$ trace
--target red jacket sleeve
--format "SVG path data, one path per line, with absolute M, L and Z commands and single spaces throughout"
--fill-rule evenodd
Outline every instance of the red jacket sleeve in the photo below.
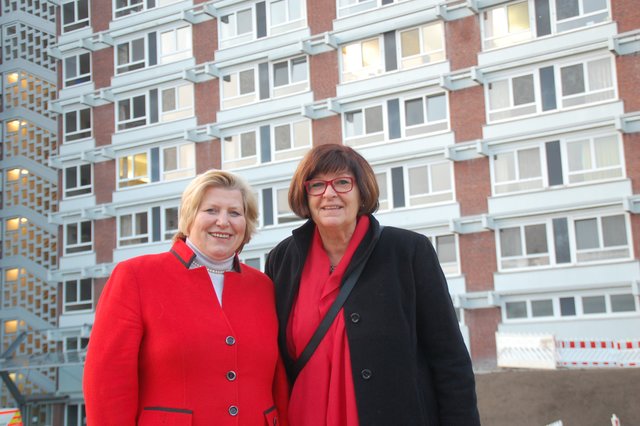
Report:
M 92 330 L 84 369 L 83 386 L 87 416 L 87 424 L 94 426 L 135 426 L 138 409 L 138 358 L 143 329 L 138 284 L 131 262 L 123 262 L 115 268 L 100 297 Z

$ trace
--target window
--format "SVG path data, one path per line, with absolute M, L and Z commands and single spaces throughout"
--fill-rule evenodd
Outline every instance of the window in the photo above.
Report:
M 609 14 L 607 6 L 607 0 L 549 0 L 554 4 L 557 18 L 557 31 L 562 32 L 605 21 L 609 18 Z
M 400 38 L 401 68 L 405 69 L 414 67 L 429 63 L 437 62 L 445 60 L 444 39 L 444 27 L 442 22 L 436 22 L 431 24 L 406 30 L 400 32 Z
M 383 141 L 385 137 L 384 130 L 383 109 L 381 105 L 364 108 L 347 112 L 344 115 L 344 126 L 345 142 L 351 146 Z
M 577 183 L 621 177 L 623 176 L 623 172 L 620 143 L 616 135 L 609 135 L 598 137 L 569 141 L 566 143 L 568 170 L 568 183 Z
M 92 221 L 83 221 L 81 222 L 65 224 L 65 255 L 87 252 L 93 251 L 92 240 Z
M 81 403 L 75 404 L 66 404 L 65 417 L 66 417 L 65 426 L 82 426 L 86 425 L 86 414 L 85 405 Z
M 280 224 L 296 221 L 300 220 L 292 211 L 289 206 L 288 201 L 288 187 L 276 189 L 276 205 L 277 223 Z
M 236 73 L 225 76 L 222 79 L 222 104 L 224 108 L 231 108 L 257 101 L 255 74 L 254 69 L 248 69 Z
M 407 136 L 411 136 L 448 129 L 447 110 L 448 112 L 446 94 L 439 94 L 437 95 L 420 97 L 412 99 L 408 99 L 404 101 L 404 115 L 406 129 L 405 130 Z
M 117 125 L 118 130 L 123 130 L 143 126 L 147 124 L 147 96 L 144 94 L 118 101 L 117 104 L 118 108 Z
M 273 126 L 273 138 L 274 160 L 284 160 L 292 158 L 301 157 L 305 151 L 311 147 L 311 124 L 309 120 L 303 120 L 296 122 Z
M 224 48 L 230 46 L 250 41 L 254 38 L 254 24 L 253 11 L 252 7 L 247 9 L 243 9 L 227 15 L 222 16 L 219 20 L 220 48 Z
M 279 62 L 273 63 L 273 75 L 274 97 L 282 96 L 302 91 L 308 89 L 308 73 L 307 58 L 303 56 Z
M 87 347 L 89 342 L 89 338 L 77 336 L 70 337 L 66 337 L 64 341 L 64 351 L 69 352 L 85 350 Z
M 483 12 L 484 49 L 490 49 L 502 47 L 530 40 L 533 36 L 532 32 L 529 12 L 528 1 L 523 1 L 500 6 Z
M 537 189 L 543 188 L 543 182 L 540 149 L 537 147 L 520 149 L 514 151 L 496 154 L 493 158 L 494 180 L 494 190 L 496 194 Z
M 174 121 L 183 118 L 194 116 L 194 92 L 192 83 L 180 86 L 164 89 L 161 90 L 161 102 L 160 121 L 163 122 Z
M 145 184 L 149 183 L 150 179 L 148 169 L 148 165 L 147 152 L 124 156 L 119 158 L 118 166 L 118 188 L 122 188 Z
M 139 244 L 144 244 L 149 242 L 148 212 L 144 211 L 130 214 L 126 214 L 119 216 L 118 227 L 118 246 L 120 247 Z
M 84 279 L 64 281 L 64 313 L 82 311 L 88 311 L 93 309 L 93 283 L 91 278 Z
M 90 53 L 85 53 L 64 58 L 64 83 L 65 87 L 68 87 L 91 81 L 91 58 Z
M 91 108 L 87 108 L 79 110 L 66 112 L 64 114 L 64 142 L 70 142 L 91 137 L 92 133 L 91 112 Z
M 114 11 L 115 18 L 123 17 L 144 10 L 144 0 L 115 0 L 115 4 Z
M 89 26 L 89 0 L 73 0 L 62 3 L 62 31 L 63 33 L 72 31 Z
M 576 318 L 586 318 L 593 315 L 621 315 L 638 312 L 635 298 L 631 293 L 609 294 L 595 294 L 589 291 L 586 295 L 574 296 L 562 296 L 544 299 L 507 300 L 504 304 L 503 313 L 504 321 L 517 320 L 547 320 L 551 318 L 560 319 L 567 316 L 572 321 Z
M 305 2 L 302 0 L 276 0 L 269 3 L 270 25 L 270 31 L 271 35 L 282 33 L 303 26 L 306 20 Z
M 448 161 L 412 167 L 407 167 L 407 174 L 409 197 L 409 206 L 421 205 L 449 201 L 453 201 L 453 192 L 452 163 Z
M 342 61 L 342 82 L 347 82 L 366 78 L 378 75 L 383 72 L 382 63 L 381 38 L 374 38 L 366 40 L 348 44 L 342 47 L 341 51 Z
M 338 0 L 338 17 L 343 17 L 351 15 L 360 12 L 378 7 L 378 0 Z
M 614 94 L 612 71 L 611 62 L 610 58 L 601 58 L 583 63 L 579 63 L 562 67 L 560 67 L 560 77 L 562 89 L 562 103 L 563 107 L 568 107 L 601 101 L 613 98 Z
M 628 242 L 626 221 L 624 215 L 614 215 L 599 217 L 575 220 L 574 225 L 576 240 L 576 247 L 577 261 L 579 262 L 623 258 L 630 256 L 630 248 Z
M 190 26 L 188 26 L 160 32 L 160 63 L 163 64 L 185 59 L 192 57 L 192 31 Z
M 64 197 L 68 198 L 92 193 L 92 169 L 91 164 L 84 164 L 82 165 L 68 167 L 64 169 Z
M 163 219 L 162 224 L 163 240 L 171 240 L 178 231 L 178 207 L 163 208 Z
M 445 275 L 459 274 L 459 268 L 457 250 L 456 237 L 453 235 L 442 235 L 431 238 L 432 242 L 436 250 L 440 265 Z
M 493 82 L 488 84 L 488 93 L 490 117 L 492 120 L 496 120 L 515 117 L 521 115 L 532 114 L 536 112 L 536 108 L 534 86 L 534 78 L 533 74 L 527 74 L 525 75 L 517 76 L 502 80 Z
M 391 208 L 390 204 L 387 177 L 389 175 L 385 172 L 375 173 L 375 177 L 378 184 L 379 190 L 379 196 L 378 200 L 379 204 L 379 210 L 382 211 L 387 210 Z
M 223 143 L 223 162 L 228 163 L 233 162 L 234 167 L 241 167 L 255 164 L 257 161 L 257 136 L 255 131 L 251 131 L 224 138 Z
M 122 43 L 118 44 L 116 49 L 117 53 L 116 62 L 116 74 L 119 74 L 144 68 L 146 65 L 146 37 L 142 37 Z
M 533 266 L 548 265 L 550 262 L 549 249 L 547 241 L 547 228 L 546 224 L 534 224 L 517 227 L 499 229 L 500 250 L 501 256 L 500 262 L 503 269 L 528 267 Z
M 185 144 L 164 148 L 162 150 L 162 180 L 167 181 L 191 177 L 195 175 L 195 146 L 192 142 Z

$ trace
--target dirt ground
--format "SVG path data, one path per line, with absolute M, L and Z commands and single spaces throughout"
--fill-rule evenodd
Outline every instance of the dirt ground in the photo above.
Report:
M 620 368 L 615 369 L 515 370 L 503 370 L 495 372 L 476 372 L 476 381 L 479 409 L 483 426 L 544 426 L 561 419 L 563 426 L 611 426 L 611 415 L 616 414 L 620 420 L 621 426 L 640 426 L 640 368 Z

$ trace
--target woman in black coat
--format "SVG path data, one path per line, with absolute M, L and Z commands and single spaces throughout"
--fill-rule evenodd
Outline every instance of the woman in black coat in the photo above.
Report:
M 322 145 L 314 148 L 305 156 L 294 174 L 289 191 L 289 204 L 296 214 L 309 220 L 273 249 L 267 260 L 266 272 L 276 284 L 276 302 L 280 327 L 279 343 L 292 385 L 288 418 L 293 426 L 333 425 L 338 426 L 379 425 L 479 425 L 474 378 L 470 357 L 463 341 L 446 282 L 433 247 L 424 235 L 388 226 L 379 234 L 380 224 L 371 214 L 377 210 L 379 192 L 373 170 L 363 157 L 351 148 L 341 145 Z M 315 351 L 298 375 L 294 365 L 349 275 L 364 261 L 364 268 L 348 298 Z

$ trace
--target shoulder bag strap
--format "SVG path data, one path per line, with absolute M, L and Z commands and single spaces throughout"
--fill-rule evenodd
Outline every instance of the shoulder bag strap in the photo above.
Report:
M 293 367 L 294 381 L 302 370 L 318 346 L 330 327 L 338 313 L 347 299 L 350 293 L 361 274 L 370 255 L 373 251 L 373 247 L 366 258 L 352 272 L 344 282 L 335 300 L 324 317 L 300 356 L 295 363 Z M 376 244 L 384 227 L 380 225 L 374 237 L 374 244 Z

